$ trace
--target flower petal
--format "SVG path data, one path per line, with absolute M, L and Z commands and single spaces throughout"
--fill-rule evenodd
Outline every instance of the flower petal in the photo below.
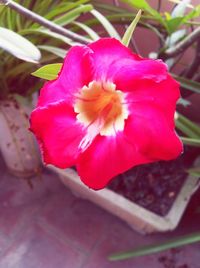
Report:
M 151 80 L 158 83 L 166 79 L 167 77 L 167 65 L 160 60 L 143 59 L 139 61 L 128 59 L 120 59 L 112 64 L 109 69 L 108 73 L 108 77 L 117 87 L 117 89 L 124 91 L 132 91 L 138 87 L 138 83 L 143 83 L 148 80 Z
M 91 54 L 93 54 L 92 50 L 86 46 L 76 46 L 71 48 L 67 54 L 63 65 L 60 73 L 57 79 L 49 82 L 45 84 L 40 93 L 39 101 L 38 102 L 38 106 L 43 106 L 59 101 L 63 100 L 67 100 L 68 103 L 72 103 L 74 99 L 74 94 L 76 94 L 83 86 L 88 84 L 92 79 L 92 69 Z
M 142 155 L 138 152 L 136 147 L 133 143 L 128 141 L 122 132 L 118 132 L 116 137 L 112 136 L 107 137 L 98 135 L 89 148 L 83 153 L 79 155 L 77 162 L 77 170 L 80 177 L 83 182 L 88 186 L 96 190 L 105 187 L 110 180 L 115 176 L 127 170 L 135 165 L 137 165 L 150 161 L 146 157 Z
M 126 98 L 127 103 L 128 103 L 134 107 L 135 102 L 136 103 L 143 103 L 146 105 L 151 104 L 149 105 L 154 105 L 158 106 L 160 110 L 162 110 L 168 120 L 168 122 L 171 122 L 171 127 L 174 127 L 174 116 L 176 105 L 176 103 L 180 96 L 179 85 L 169 74 L 167 77 L 168 78 L 163 81 L 159 83 L 157 83 L 151 80 L 147 80 L 140 83 L 137 88 L 134 89 L 134 90 L 127 93 Z M 127 86 L 128 91 L 129 90 L 129 86 Z M 131 85 L 130 88 L 131 90 Z
M 94 71 L 94 80 L 100 81 L 103 80 L 107 80 L 107 73 L 110 68 L 111 64 L 115 63 L 114 62 L 123 58 L 124 59 L 140 60 L 141 58 L 126 47 L 120 42 L 116 39 L 112 38 L 102 38 L 97 41 L 90 44 L 89 43 L 89 48 L 94 52 L 93 57 L 95 70 Z
M 131 115 L 126 122 L 126 126 L 124 130 L 124 133 L 130 141 L 134 141 L 134 143 L 137 144 L 139 152 L 153 161 L 164 160 L 170 160 L 175 158 L 179 156 L 183 150 L 183 146 L 181 141 L 175 132 L 174 127 L 160 108 L 160 107 L 155 105 L 151 105 L 148 103 L 133 103 L 135 104 L 131 107 L 128 108 L 131 109 Z
M 61 168 L 65 168 L 75 164 L 75 162 L 79 153 L 79 143 L 83 138 L 86 132 L 81 125 L 77 123 L 76 119 L 76 115 L 71 107 L 69 107 L 65 102 L 61 102 L 54 105 L 49 105 L 45 108 L 38 108 L 33 111 L 31 115 L 30 121 L 31 125 L 30 129 L 36 136 L 40 144 L 43 155 L 44 160 L 46 164 L 52 164 L 56 166 Z

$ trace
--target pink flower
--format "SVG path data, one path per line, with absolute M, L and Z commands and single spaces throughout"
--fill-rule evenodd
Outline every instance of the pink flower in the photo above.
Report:
M 160 60 L 145 59 L 133 53 L 118 41 L 112 38 L 105 38 L 92 43 L 87 46 L 76 46 L 70 49 L 64 61 L 63 67 L 56 80 L 46 83 L 41 91 L 37 107 L 31 114 L 31 129 L 35 134 L 40 144 L 45 163 L 54 165 L 61 168 L 66 168 L 75 165 L 82 180 L 85 184 L 94 189 L 102 188 L 115 176 L 137 165 L 160 160 L 168 160 L 176 158 L 182 151 L 182 144 L 175 132 L 174 117 L 176 102 L 180 95 L 178 83 L 168 74 L 166 65 Z

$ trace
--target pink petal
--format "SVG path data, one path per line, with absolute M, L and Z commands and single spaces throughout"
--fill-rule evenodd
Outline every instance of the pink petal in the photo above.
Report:
M 138 87 L 131 91 L 131 88 L 131 84 L 127 85 L 125 81 L 127 91 L 128 90 L 130 90 L 127 94 L 126 99 L 127 103 L 129 103 L 129 106 L 134 106 L 135 103 L 143 103 L 146 105 L 150 104 L 151 105 L 156 105 L 161 110 L 162 110 L 168 120 L 168 122 L 171 122 L 171 127 L 174 127 L 174 116 L 176 105 L 176 103 L 180 96 L 179 84 L 169 75 L 168 75 L 166 80 L 163 81 L 159 83 L 157 83 L 151 80 L 141 81 L 141 83 L 138 83 Z
M 90 44 L 89 45 L 90 49 L 94 52 L 93 57 L 95 70 L 94 71 L 94 80 L 105 80 L 107 76 L 107 73 L 110 67 L 110 65 L 119 60 L 123 58 L 123 59 L 140 60 L 141 58 L 119 42 L 119 41 L 113 38 L 102 38 L 97 41 Z
M 151 80 L 155 82 L 160 82 L 166 79 L 167 77 L 167 66 L 160 60 L 143 59 L 139 61 L 127 59 L 122 59 L 113 63 L 110 67 L 107 75 L 109 79 L 113 81 L 116 85 L 118 90 L 127 91 L 132 91 L 136 89 L 141 82 L 143 83 L 148 80 Z
M 31 115 L 30 121 L 31 125 L 31 130 L 36 136 L 40 144 L 43 155 L 44 160 L 46 164 L 52 164 L 56 166 L 61 168 L 65 168 L 75 164 L 77 157 L 79 153 L 79 144 L 86 132 L 81 125 L 76 122 L 76 115 L 71 107 L 69 107 L 65 102 L 61 102 L 53 105 L 49 105 L 45 108 L 38 108 L 33 111 Z
M 74 94 L 76 94 L 83 86 L 88 84 L 92 79 L 92 69 L 91 58 L 92 50 L 85 46 L 76 46 L 71 48 L 67 54 L 63 65 L 60 73 L 57 79 L 49 82 L 45 84 L 40 93 L 39 101 L 38 102 L 38 106 L 43 106 L 59 101 L 63 100 L 67 100 L 68 103 L 72 103 L 74 99 Z
M 137 151 L 137 147 L 131 142 L 128 141 L 122 132 L 118 132 L 116 137 L 112 136 L 107 137 L 98 135 L 91 145 L 84 153 L 80 154 L 77 163 L 77 170 L 80 177 L 83 182 L 91 188 L 97 190 L 105 187 L 110 180 L 115 176 L 127 170 L 133 166 L 136 165 L 147 162 L 149 162 L 149 159 L 142 155 Z
M 172 125 L 170 120 L 168 118 L 158 106 L 143 102 L 145 103 L 135 103 L 131 108 L 131 115 L 126 122 L 126 126 L 124 130 L 124 133 L 130 141 L 134 141 L 137 146 L 140 153 L 144 155 L 153 161 L 164 160 L 169 160 L 173 159 L 177 157 L 181 154 L 183 150 L 183 146 Z

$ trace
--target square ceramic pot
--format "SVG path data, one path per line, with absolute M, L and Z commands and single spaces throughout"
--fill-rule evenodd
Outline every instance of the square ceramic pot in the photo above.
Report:
M 104 189 L 97 191 L 90 189 L 82 183 L 77 173 L 73 169 L 69 169 L 63 170 L 50 166 L 50 169 L 57 173 L 62 182 L 76 195 L 82 198 L 89 200 L 123 220 L 135 230 L 139 232 L 144 234 L 156 232 L 163 232 L 172 230 L 176 228 L 190 199 L 193 194 L 198 188 L 200 184 L 200 180 L 196 177 L 188 176 L 170 210 L 166 216 L 160 216 L 140 206 L 126 198 L 113 191 L 109 189 Z

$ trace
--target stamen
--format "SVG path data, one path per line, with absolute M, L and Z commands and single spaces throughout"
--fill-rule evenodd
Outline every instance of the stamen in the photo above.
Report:
M 81 147 L 88 147 L 88 139 L 92 140 L 95 138 L 92 136 L 99 134 L 103 136 L 116 135 L 116 131 L 122 131 L 124 128 L 125 121 L 128 117 L 128 109 L 125 100 L 123 92 L 116 90 L 116 86 L 112 83 L 108 82 L 101 83 L 96 81 L 92 81 L 87 88 L 85 85 L 80 92 L 80 94 L 76 97 L 76 101 L 74 106 L 74 110 L 77 114 L 78 121 L 88 127 L 88 134 L 84 141 L 81 143 Z M 94 133 L 96 134 L 91 134 L 91 129 Z

